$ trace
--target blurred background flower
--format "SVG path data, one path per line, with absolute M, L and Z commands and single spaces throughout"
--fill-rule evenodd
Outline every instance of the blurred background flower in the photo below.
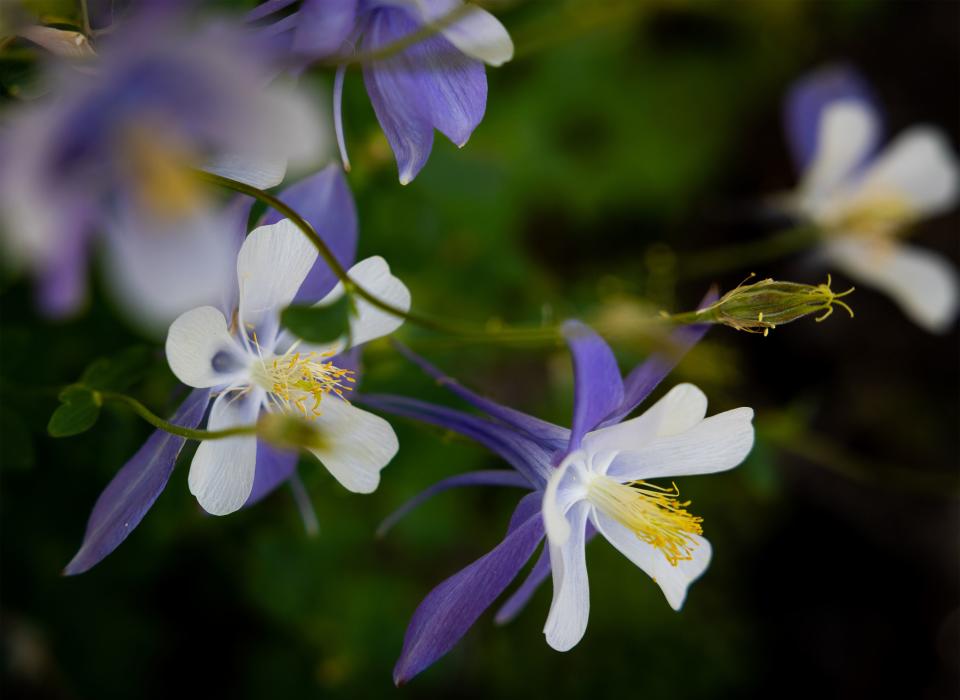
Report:
M 269 67 L 247 35 L 216 21 L 190 26 L 182 16 L 164 10 L 151 9 L 127 19 L 94 43 L 96 54 L 79 61 L 50 59 L 38 89 L 45 94 L 8 109 L 0 132 L 3 240 L 7 260 L 36 278 L 41 308 L 55 317 L 74 312 L 87 300 L 88 264 L 95 244 L 101 244 L 116 300 L 138 326 L 156 332 L 183 310 L 204 303 L 215 303 L 231 272 L 231 238 L 222 234 L 225 224 L 218 197 L 197 182 L 192 170 L 202 168 L 266 188 L 281 182 L 289 161 L 308 163 L 319 158 L 325 125 L 309 102 L 282 86 L 268 85 Z

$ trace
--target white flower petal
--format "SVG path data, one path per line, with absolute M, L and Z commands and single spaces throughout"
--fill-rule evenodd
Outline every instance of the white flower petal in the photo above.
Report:
M 582 490 L 582 483 L 579 488 L 569 484 L 568 473 L 573 465 L 584 460 L 584 452 L 578 451 L 567 456 L 552 473 L 545 488 L 542 503 L 542 512 L 547 539 L 552 545 L 559 546 L 563 545 L 570 535 L 570 526 L 567 520 L 567 512 L 574 503 L 583 497 Z M 581 471 L 576 466 L 574 471 Z
M 210 306 L 203 306 L 187 312 L 178 317 L 170 327 L 166 342 L 166 354 L 169 366 L 176 377 L 189 386 L 200 388 L 211 387 L 227 383 L 242 364 L 242 353 L 228 330 L 226 319 L 218 309 Z
M 261 189 L 266 189 L 276 186 L 283 180 L 287 166 L 287 158 L 280 156 L 272 156 L 256 157 L 251 154 L 224 154 L 218 156 L 208 163 L 203 169 L 211 173 L 242 182 Z
M 189 490 L 207 512 L 214 515 L 225 515 L 240 509 L 246 502 L 252 490 L 255 472 L 257 445 L 256 437 L 252 435 L 201 442 L 191 464 L 188 480 Z M 254 388 L 248 394 L 240 396 L 235 392 L 227 392 L 219 395 L 213 404 L 207 426 L 207 430 L 218 430 L 233 427 L 254 424 L 259 413 L 263 396 L 262 391 Z
M 608 475 L 623 483 L 636 480 L 710 473 L 728 470 L 740 464 L 750 451 L 754 441 L 753 412 L 751 408 L 742 407 L 709 417 L 682 433 L 658 438 L 634 450 L 622 452 L 615 458 L 608 471 Z
M 879 126 L 877 117 L 862 101 L 842 100 L 831 104 L 823 110 L 818 131 L 817 148 L 800 187 L 801 196 L 810 199 L 808 206 L 815 207 L 817 199 L 829 193 L 843 183 L 853 172 L 873 143 Z
M 916 216 L 931 216 L 947 211 L 956 205 L 960 191 L 960 165 L 945 134 L 939 130 L 931 127 L 919 126 L 904 131 L 880 154 L 865 173 L 853 198 L 871 201 L 886 197 L 905 200 Z
M 657 402 L 642 414 L 636 418 L 589 433 L 583 440 L 583 449 L 591 454 L 597 454 L 602 451 L 618 452 L 638 449 L 655 438 L 679 434 L 691 428 L 703 420 L 707 409 L 707 398 L 699 388 L 691 384 L 681 384 L 674 387 Z
M 493 66 L 499 66 L 512 59 L 514 50 L 512 41 L 505 27 L 490 13 L 471 3 L 465 4 L 460 0 L 414 0 L 415 7 L 425 23 L 437 23 L 443 36 L 458 49 L 469 56 L 483 61 Z M 456 13 L 456 20 L 451 22 L 441 22 L 452 13 Z
M 603 536 L 619 551 L 654 580 L 663 592 L 668 602 L 674 610 L 680 610 L 685 599 L 688 586 L 704 572 L 710 563 L 712 552 L 709 542 L 702 537 L 690 535 L 697 545 L 691 551 L 692 559 L 678 562 L 676 566 L 671 565 L 662 552 L 638 538 L 635 534 L 615 520 L 595 511 L 593 522 L 599 533 Z
M 586 520 L 590 510 L 589 504 L 581 503 L 571 508 L 572 534 L 563 545 L 550 544 L 550 559 L 553 577 L 553 598 L 544 631 L 548 644 L 557 651 L 566 651 L 574 647 L 582 638 L 585 632 L 589 615 L 589 587 L 585 556 L 586 532 Z
M 309 449 L 345 488 L 356 493 L 370 493 L 376 490 L 380 479 L 380 472 L 391 460 L 399 449 L 397 438 L 390 424 L 380 417 L 356 407 L 329 394 L 321 404 L 321 414 L 313 424 L 321 433 L 322 446 Z
M 227 219 L 223 212 L 203 210 L 192 216 L 169 221 L 161 221 L 131 210 L 124 210 L 118 217 L 109 221 L 104 230 L 108 244 L 105 251 L 106 272 L 109 282 L 115 291 L 114 297 L 133 322 L 150 334 L 161 335 L 177 316 L 190 309 L 205 305 L 215 305 L 225 308 L 224 300 L 230 299 L 236 288 L 234 260 L 237 253 L 235 239 L 224 231 Z
M 363 289 L 383 301 L 403 311 L 409 311 L 411 301 L 410 292 L 402 282 L 391 274 L 388 263 L 380 256 L 373 256 L 356 263 L 348 272 L 350 278 Z M 355 346 L 390 334 L 402 325 L 404 319 L 374 306 L 359 296 L 354 295 L 357 315 L 350 318 L 350 345 Z M 323 306 L 331 304 L 340 298 L 344 292 L 343 284 L 339 283 L 316 305 Z
M 258 227 L 244 241 L 237 259 L 237 271 L 240 293 L 239 300 L 239 317 L 245 328 L 268 326 L 264 333 L 276 332 L 277 317 L 280 311 L 291 303 L 319 254 L 314 246 L 290 220 L 283 220 L 275 224 Z M 263 342 L 270 343 L 272 338 L 262 338 Z
M 826 256 L 849 275 L 889 294 L 915 323 L 932 332 L 944 332 L 950 329 L 957 315 L 960 286 L 956 270 L 951 262 L 941 254 L 893 241 L 873 241 L 850 237 L 829 243 L 824 249 Z

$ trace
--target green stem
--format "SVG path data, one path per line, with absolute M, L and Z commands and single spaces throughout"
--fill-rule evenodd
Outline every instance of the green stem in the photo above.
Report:
M 463 341 L 477 343 L 487 342 L 498 343 L 553 343 L 563 338 L 560 326 L 476 328 L 451 324 L 413 312 L 402 309 L 382 300 L 361 286 L 349 276 L 347 269 L 339 262 L 327 244 L 308 221 L 292 208 L 275 196 L 251 185 L 219 175 L 201 171 L 195 171 L 201 179 L 253 197 L 274 209 L 287 218 L 307 237 L 347 291 L 362 298 L 372 305 L 390 314 L 426 329 L 454 336 Z M 691 313 L 651 317 L 651 322 L 667 322 L 675 324 L 717 322 Z
M 390 314 L 431 330 L 458 335 L 471 334 L 471 330 L 457 327 L 402 309 L 382 300 L 362 287 L 349 277 L 348 272 L 335 256 L 326 243 L 309 223 L 293 209 L 273 195 L 251 185 L 219 175 L 197 170 L 198 176 L 202 179 L 229 189 L 249 195 L 273 208 L 294 223 L 316 248 L 321 256 L 348 292 L 355 294 L 374 306 Z
M 694 279 L 718 274 L 734 270 L 744 270 L 749 266 L 765 263 L 811 247 L 819 240 L 821 234 L 818 229 L 810 226 L 801 226 L 776 233 L 765 239 L 712 249 L 683 258 L 680 267 L 680 278 L 685 279 Z
M 223 430 L 211 431 L 191 429 L 180 426 L 163 419 L 155 414 L 139 401 L 129 396 L 123 394 L 112 392 L 95 391 L 94 395 L 101 401 L 112 401 L 125 404 L 131 408 L 142 418 L 155 427 L 175 435 L 194 440 L 212 440 L 244 435 L 255 435 L 257 431 L 256 426 L 239 426 Z

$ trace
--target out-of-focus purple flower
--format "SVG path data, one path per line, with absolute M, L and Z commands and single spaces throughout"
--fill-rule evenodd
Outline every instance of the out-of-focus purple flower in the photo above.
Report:
M 264 53 L 251 50 L 246 34 L 212 23 L 190 31 L 169 13 L 153 12 L 125 23 L 96 45 L 96 56 L 82 63 L 56 62 L 47 70 L 45 95 L 5 115 L 0 132 L 0 221 L 7 260 L 36 277 L 41 307 L 52 316 L 73 313 L 84 301 L 87 285 L 86 265 L 95 241 L 102 242 L 119 302 L 143 326 L 154 331 L 190 306 L 211 301 L 210 295 L 222 289 L 229 274 L 229 243 L 223 235 L 220 207 L 211 191 L 194 177 L 192 169 L 201 168 L 265 188 L 281 182 L 289 159 L 313 161 L 322 145 L 320 122 L 308 103 L 292 92 L 267 84 L 272 70 Z
M 710 559 L 710 546 L 700 535 L 700 519 L 688 514 L 675 488 L 663 488 L 646 483 L 644 479 L 713 472 L 735 467 L 747 455 L 753 442 L 752 411 L 744 407 L 705 419 L 706 397 L 693 385 L 679 385 L 638 418 L 624 420 L 669 372 L 683 353 L 703 336 L 706 326 L 685 328 L 675 335 L 676 354 L 652 357 L 622 380 L 613 352 L 599 336 L 579 322 L 568 322 L 563 328 L 573 357 L 575 377 L 574 414 L 570 431 L 477 396 L 411 353 L 413 359 L 454 393 L 488 415 L 484 418 L 402 397 L 367 395 L 362 401 L 381 410 L 435 424 L 474 439 L 503 457 L 516 471 L 496 471 L 450 477 L 404 507 L 401 513 L 445 488 L 481 484 L 518 486 L 532 491 L 520 500 L 503 541 L 493 550 L 435 588 L 414 612 L 394 674 L 395 683 L 404 684 L 447 652 L 513 580 L 547 534 L 547 546 L 529 576 L 497 614 L 497 622 L 509 621 L 522 607 L 552 570 L 555 595 L 544 630 L 548 643 L 558 651 L 573 648 L 585 631 L 589 607 L 584 547 L 597 532 L 655 580 L 674 609 L 681 607 L 689 584 L 703 572 Z
M 115 549 L 139 523 L 164 488 L 185 441 L 158 429 L 118 473 L 101 495 L 90 517 L 81 547 L 65 570 L 66 574 L 78 574 L 90 569 Z M 339 166 L 332 165 L 279 193 L 280 199 L 300 212 L 320 234 L 342 264 L 349 268 L 355 260 L 357 240 L 357 216 L 355 206 Z M 296 452 L 279 450 L 261 442 L 256 449 L 255 470 L 247 504 L 255 503 L 276 487 L 295 476 L 297 457 Z M 297 301 L 304 302 L 323 298 L 335 288 L 336 280 L 321 260 L 309 267 L 295 291 Z M 170 421 L 193 429 L 200 425 L 210 406 L 211 388 L 199 388 L 194 390 Z M 249 201 L 239 200 L 230 207 L 235 214 L 233 228 L 221 230 L 221 235 L 231 246 L 230 257 L 235 262 L 246 235 Z M 239 318 L 240 296 L 234 263 L 234 273 L 228 286 L 219 292 L 215 312 L 230 318 Z M 327 359 L 341 369 L 350 370 L 356 379 L 359 370 L 357 352 L 352 350 Z M 279 215 L 271 209 L 261 221 L 274 224 L 279 220 Z M 305 251 L 307 263 L 316 256 Z
M 801 181 L 796 191 L 786 199 L 786 206 L 794 213 L 816 224 L 824 232 L 823 257 L 854 277 L 889 294 L 916 323 L 935 333 L 951 328 L 960 305 L 960 284 L 953 264 L 943 256 L 902 242 L 897 235 L 921 220 L 953 209 L 960 195 L 960 165 L 946 135 L 932 126 L 911 126 L 880 151 L 883 135 L 883 117 L 865 81 L 850 68 L 833 65 L 803 78 L 789 91 L 785 104 L 785 127 Z
M 461 148 L 484 116 L 487 92 L 484 62 L 497 67 L 513 57 L 513 44 L 504 27 L 490 13 L 462 0 L 304 0 L 296 11 L 262 28 L 260 34 L 301 63 L 322 59 L 347 61 L 356 50 L 372 57 L 363 66 L 364 81 L 378 119 L 396 156 L 401 184 L 411 182 L 429 158 L 435 128 Z M 345 66 L 338 68 L 334 91 L 334 112 L 338 141 L 345 166 L 349 168 L 342 128 L 341 99 Z M 260 21 L 293 4 L 295 0 L 269 0 L 248 14 L 249 21 Z M 433 28 L 436 32 L 405 47 L 401 43 L 420 31 Z

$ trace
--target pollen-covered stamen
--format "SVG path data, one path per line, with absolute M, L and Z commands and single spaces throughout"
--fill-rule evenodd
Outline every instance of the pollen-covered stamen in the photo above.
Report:
M 846 235 L 887 238 L 902 232 L 918 217 L 914 207 L 898 193 L 893 192 L 873 193 L 868 197 L 864 197 L 835 217 L 828 228 L 841 232 Z
M 322 397 L 331 392 L 344 399 L 344 392 L 352 390 L 351 384 L 356 381 L 351 370 L 339 368 L 326 359 L 336 354 L 332 352 L 321 354 L 316 352 L 300 353 L 291 348 L 285 355 L 259 359 L 255 372 L 257 380 L 268 392 L 268 397 L 277 407 L 287 411 L 301 414 L 304 418 L 311 419 L 321 415 Z
M 638 538 L 661 551 L 671 565 L 675 566 L 681 561 L 692 559 L 692 551 L 698 545 L 692 536 L 702 534 L 702 518 L 690 514 L 686 509 L 691 501 L 679 502 L 679 491 L 674 483 L 668 489 L 641 481 L 622 484 L 607 476 L 597 476 L 587 486 L 587 499 L 605 514 L 616 520 L 635 533 Z

